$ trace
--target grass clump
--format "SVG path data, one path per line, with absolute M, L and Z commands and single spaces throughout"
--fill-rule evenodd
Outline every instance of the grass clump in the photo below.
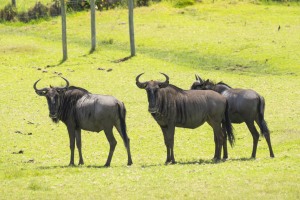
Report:
M 173 6 L 176 8 L 183 8 L 189 6 L 191 6 L 195 4 L 195 0 L 175 0 L 173 1 L 172 2 Z
M 17 15 L 17 11 L 16 7 L 11 4 L 7 4 L 4 8 L 5 9 L 0 10 L 0 21 L 13 21 Z

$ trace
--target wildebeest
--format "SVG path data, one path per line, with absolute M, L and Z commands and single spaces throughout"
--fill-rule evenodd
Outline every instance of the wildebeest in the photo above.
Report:
M 139 79 L 143 73 L 136 76 L 136 84 L 138 87 L 147 91 L 148 101 L 149 105 L 148 110 L 159 125 L 163 133 L 167 152 L 167 156 L 166 163 L 175 163 L 174 152 L 173 150 L 174 146 L 174 141 L 175 127 L 189 128 L 194 129 L 206 122 L 213 128 L 215 143 L 215 154 L 214 159 L 219 160 L 221 157 L 221 153 L 224 137 L 222 127 L 223 125 L 224 134 L 228 134 L 230 143 L 233 144 L 234 140 L 231 124 L 229 120 L 227 104 L 226 98 L 219 94 L 213 91 L 183 90 L 173 85 L 169 84 L 169 78 L 165 73 L 160 73 L 165 76 L 166 80 L 164 82 L 154 81 L 140 82 Z
M 260 129 L 261 133 L 266 139 L 270 153 L 270 157 L 274 157 L 270 137 L 270 132 L 264 117 L 265 101 L 263 97 L 253 90 L 249 89 L 238 89 L 232 88 L 228 85 L 222 82 L 216 84 L 209 80 L 204 81 L 196 74 L 196 82 L 192 83 L 191 89 L 202 90 L 212 90 L 217 92 L 221 94 L 227 98 L 229 106 L 229 117 L 232 123 L 241 123 L 245 122 L 248 128 L 252 135 L 253 139 L 253 148 L 251 157 L 254 158 L 256 157 L 257 146 L 259 138 L 259 134 L 255 126 L 254 121 L 256 122 Z
M 125 120 L 126 114 L 126 110 L 124 104 L 112 96 L 96 94 L 92 94 L 83 88 L 72 86 L 69 87 L 69 81 L 62 77 L 66 83 L 66 87 L 54 87 L 39 89 L 36 86 L 40 79 L 34 83 L 33 87 L 38 95 L 46 97 L 49 110 L 49 116 L 53 122 L 58 123 L 60 119 L 66 125 L 69 134 L 71 155 L 69 165 L 74 165 L 74 158 L 75 140 L 79 155 L 79 165 L 84 164 L 81 148 L 81 129 L 89 131 L 98 132 L 104 130 L 105 134 L 110 146 L 108 157 L 105 166 L 110 166 L 111 161 L 117 142 L 113 134 L 113 127 L 115 127 L 120 134 L 127 150 L 128 160 L 128 165 L 132 164 L 130 149 L 130 140 L 126 131 L 126 124 Z

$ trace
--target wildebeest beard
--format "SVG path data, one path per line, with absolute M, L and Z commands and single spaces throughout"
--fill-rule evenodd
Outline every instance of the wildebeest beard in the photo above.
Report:
M 54 123 L 58 123 L 59 122 L 59 118 L 58 117 L 54 118 L 51 117 L 51 118 Z

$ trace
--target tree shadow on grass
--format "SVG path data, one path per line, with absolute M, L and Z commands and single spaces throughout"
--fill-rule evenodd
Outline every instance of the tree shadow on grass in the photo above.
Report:
M 124 62 L 132 58 L 134 56 L 128 56 L 126 57 L 112 61 L 113 63 L 117 63 Z

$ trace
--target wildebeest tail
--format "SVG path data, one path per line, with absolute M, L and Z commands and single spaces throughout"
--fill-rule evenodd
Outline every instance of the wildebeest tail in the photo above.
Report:
M 126 115 L 126 109 L 124 103 L 118 103 L 118 109 L 120 122 L 121 128 L 121 132 L 125 146 L 127 147 L 129 142 L 129 139 L 127 134 L 126 121 L 125 123 Z
M 265 102 L 264 98 L 261 96 L 259 96 L 258 111 L 258 124 L 261 131 L 261 134 L 264 136 L 270 135 L 268 134 L 270 133 L 266 122 L 264 119 Z
M 233 132 L 233 128 L 229 118 L 229 107 L 227 99 L 226 101 L 225 118 L 224 120 L 223 118 L 222 125 L 225 129 L 226 130 L 224 134 L 227 134 L 229 142 L 230 142 L 231 147 L 235 146 L 234 145 L 235 139 Z

